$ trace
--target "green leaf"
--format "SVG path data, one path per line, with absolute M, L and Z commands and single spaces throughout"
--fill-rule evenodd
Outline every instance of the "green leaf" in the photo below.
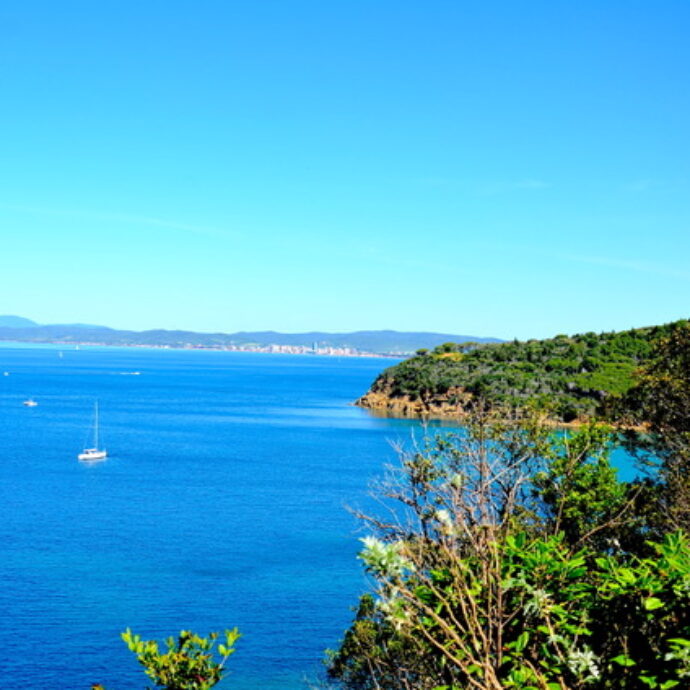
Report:
M 515 648 L 514 646 L 516 652 L 520 653 L 524 650 L 527 645 L 529 641 L 529 634 L 527 631 L 523 631 L 518 637 L 515 643 Z
M 636 665 L 636 662 L 625 654 L 621 654 L 611 659 L 611 661 L 625 667 Z
M 643 603 L 645 610 L 650 611 L 663 607 L 665 605 L 663 601 L 655 597 L 648 597 Z

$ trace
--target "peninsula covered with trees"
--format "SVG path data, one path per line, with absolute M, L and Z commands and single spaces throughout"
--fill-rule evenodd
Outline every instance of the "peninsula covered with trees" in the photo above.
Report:
M 361 406 L 392 414 L 435 417 L 456 416 L 474 401 L 481 399 L 493 405 L 536 406 L 547 410 L 552 419 L 559 422 L 581 421 L 603 416 L 613 419 L 623 416 L 635 407 L 634 395 L 638 370 L 655 356 L 655 345 L 688 326 L 685 320 L 665 325 L 599 334 L 591 332 L 572 336 L 561 335 L 548 339 L 483 344 L 447 342 L 431 350 L 421 349 L 413 357 L 383 371 L 365 395 L 356 402 Z

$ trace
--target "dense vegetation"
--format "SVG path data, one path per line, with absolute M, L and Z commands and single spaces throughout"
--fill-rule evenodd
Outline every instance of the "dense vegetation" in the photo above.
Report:
M 384 371 L 373 384 L 372 391 L 383 393 L 393 399 L 403 397 L 429 404 L 440 398 L 460 404 L 464 393 L 501 405 L 523 405 L 530 401 L 550 406 L 554 416 L 563 421 L 592 417 L 610 408 L 634 386 L 636 370 L 648 360 L 654 343 L 685 323 L 681 321 L 669 325 L 600 334 L 592 333 L 570 336 L 561 335 L 545 340 L 516 341 L 497 344 L 464 344 L 446 343 L 430 351 L 421 349 L 414 357 Z
M 619 438 L 612 428 L 592 421 L 572 433 L 554 432 L 532 411 L 476 405 L 469 408 L 463 433 L 434 437 L 406 452 L 379 487 L 382 515 L 359 515 L 371 529 L 360 558 L 374 579 L 373 591 L 362 598 L 354 620 L 339 648 L 329 655 L 329 674 L 338 687 L 350 690 L 580 690 L 668 690 L 690 686 L 690 324 L 682 322 L 664 329 L 651 347 L 633 383 L 619 399 L 631 424 L 646 421 L 646 432 L 626 431 L 629 447 L 655 466 L 632 482 L 620 482 L 608 459 Z

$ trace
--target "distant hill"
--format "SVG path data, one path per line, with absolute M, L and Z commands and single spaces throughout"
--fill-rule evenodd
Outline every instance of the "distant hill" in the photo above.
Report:
M 410 354 L 421 348 L 435 347 L 446 342 L 501 342 L 493 338 L 479 338 L 475 336 L 422 332 L 401 332 L 389 330 L 361 331 L 346 333 L 311 332 L 295 334 L 286 334 L 269 331 L 265 332 L 239 332 L 227 336 L 239 343 L 250 344 L 255 343 L 260 345 L 273 344 L 290 346 L 311 345 L 316 344 L 322 347 L 351 348 L 361 351 L 392 354 Z
M 29 328 L 37 326 L 37 323 L 29 319 L 22 317 L 10 315 L 0 315 L 0 328 L 4 327 L 11 328 Z
M 611 333 L 588 333 L 570 336 L 560 335 L 550 339 L 507 342 L 474 347 L 446 344 L 426 353 L 418 354 L 382 372 L 365 395 L 357 403 L 361 406 L 396 414 L 440 416 L 456 415 L 473 400 L 481 397 L 490 403 L 522 406 L 530 402 L 547 404 L 552 418 L 566 422 L 601 414 L 633 386 L 635 370 L 649 357 L 654 340 L 668 335 L 672 329 L 686 322 L 681 321 L 671 324 Z
M 292 348 L 299 351 L 347 350 L 356 353 L 379 354 L 406 356 L 421 348 L 432 348 L 447 342 L 501 342 L 496 339 L 462 335 L 421 332 L 400 332 L 388 330 L 341 333 L 312 332 L 292 334 L 271 331 L 226 333 L 201 333 L 179 330 L 155 330 L 139 331 L 118 330 L 100 326 L 78 324 L 56 325 L 41 325 L 27 319 L 0 316 L 9 322 L 0 321 L 0 340 L 39 343 L 51 343 L 96 344 L 116 346 L 150 346 L 157 347 L 268 350 L 275 348 L 288 351 Z

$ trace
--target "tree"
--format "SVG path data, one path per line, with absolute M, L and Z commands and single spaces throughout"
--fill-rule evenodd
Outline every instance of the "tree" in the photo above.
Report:
M 623 515 L 628 522 L 631 516 L 630 508 L 637 489 L 617 481 L 615 468 L 609 462 L 610 453 L 614 446 L 613 428 L 600 424 L 591 423 L 583 426 L 575 435 L 554 435 L 545 453 L 546 459 L 544 469 L 536 473 L 533 479 L 535 490 L 544 504 L 543 508 L 550 533 L 562 532 L 570 545 L 577 546 L 587 541 L 592 542 L 603 548 L 612 540 L 619 536 Z
M 628 412 L 628 420 L 633 428 L 627 432 L 628 445 L 632 450 L 644 455 L 652 464 L 656 465 L 654 479 L 658 489 L 659 515 L 661 519 L 661 529 L 679 527 L 690 530 L 690 324 L 686 320 L 671 324 L 666 334 L 655 341 L 649 361 L 637 373 L 637 383 L 624 398 L 623 405 Z

